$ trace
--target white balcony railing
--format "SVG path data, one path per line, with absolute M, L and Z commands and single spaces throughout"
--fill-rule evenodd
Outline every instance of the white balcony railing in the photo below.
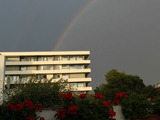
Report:
M 9 61 L 6 62 L 6 65 L 49 65 L 64 64 L 90 64 L 90 60 L 76 60 L 78 61 L 72 60 L 74 61 L 17 61 L 13 62 Z
M 68 73 L 90 73 L 91 71 L 91 69 L 89 68 L 85 69 L 71 69 L 63 70 L 65 69 L 59 70 L 33 70 L 19 71 L 5 71 L 5 75 L 13 75 L 18 74 L 16 75 L 23 74 L 58 74 L 65 73 L 63 74 Z

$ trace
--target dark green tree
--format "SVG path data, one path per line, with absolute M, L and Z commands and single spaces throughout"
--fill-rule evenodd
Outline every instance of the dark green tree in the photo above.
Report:
M 114 93 L 119 92 L 125 92 L 129 93 L 136 92 L 140 92 L 145 86 L 145 84 L 144 84 L 142 79 L 139 76 L 135 75 L 126 74 L 125 72 L 119 72 L 119 71 L 115 69 L 111 69 L 113 70 L 108 71 L 105 76 L 106 82 L 106 83 L 101 85 L 95 89 L 95 93 L 101 92 L 102 93 L 108 97 L 113 97 Z

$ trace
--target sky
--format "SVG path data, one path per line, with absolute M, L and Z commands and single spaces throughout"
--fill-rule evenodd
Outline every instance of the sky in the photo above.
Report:
M 105 82 L 105 74 L 112 69 L 116 69 L 121 72 L 124 72 L 128 74 L 137 75 L 142 79 L 146 85 L 150 84 L 155 85 L 160 82 L 159 73 L 160 75 L 160 54 L 158 53 L 160 50 L 160 13 L 159 15 L 160 7 L 160 0 L 13 0 L 0 0 L 0 51 L 3 52 L 28 51 L 50 51 L 54 50 L 67 51 L 91 51 L 90 59 L 91 63 L 90 67 L 92 71 L 90 75 L 93 81 L 89 84 L 94 88 Z

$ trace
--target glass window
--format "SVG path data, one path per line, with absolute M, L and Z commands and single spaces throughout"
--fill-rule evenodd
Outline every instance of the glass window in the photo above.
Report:
M 69 65 L 62 65 L 62 69 L 69 69 Z
M 83 65 L 77 65 L 76 68 L 79 69 L 83 69 Z
M 84 83 L 78 83 L 78 87 L 84 87 Z
M 77 83 L 70 83 L 71 87 L 73 88 L 77 88 Z
M 83 65 L 70 65 L 70 69 L 83 69 Z
M 54 56 L 54 61 L 59 61 L 59 56 Z
M 76 65 L 70 65 L 70 69 L 76 69 Z
M 59 70 L 59 65 L 54 65 L 53 68 L 55 70 Z
M 46 75 L 37 75 L 37 79 L 41 80 L 42 79 L 46 79 Z
M 33 61 L 37 61 L 37 57 L 31 57 L 30 60 Z
M 26 71 L 27 69 L 27 67 L 25 66 L 21 66 L 21 70 L 20 68 L 21 71 Z
M 62 61 L 67 61 L 68 60 L 68 56 L 63 56 L 62 59 Z
M 69 78 L 69 75 L 67 74 L 63 74 L 62 76 L 62 80 L 63 78 L 64 80 Z
M 48 57 L 48 61 L 53 61 L 53 57 Z
M 77 60 L 83 60 L 83 57 L 81 56 L 77 56 Z
M 5 79 L 7 82 L 8 83 L 9 81 L 10 84 L 14 84 L 15 83 L 20 81 L 18 80 L 20 80 L 18 75 L 13 75 L 15 76 L 6 76 Z
M 43 66 L 43 70 L 53 70 L 53 66 Z
M 61 77 L 60 76 L 59 74 L 53 74 L 53 79 L 57 79 Z
M 38 57 L 38 61 L 43 61 L 43 57 Z
M 76 60 L 76 56 L 70 56 L 70 60 Z

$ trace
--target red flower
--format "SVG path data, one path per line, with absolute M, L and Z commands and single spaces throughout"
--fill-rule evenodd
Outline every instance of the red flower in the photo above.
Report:
M 66 94 L 61 94 L 61 97 L 69 99 L 72 99 L 72 93 L 70 92 Z
M 40 104 L 36 104 L 35 106 L 35 110 L 43 110 L 44 109 L 42 105 Z
M 31 109 L 33 109 L 34 106 L 33 105 L 32 101 L 29 100 L 25 100 L 24 102 L 27 107 Z
M 87 96 L 84 94 L 80 94 L 79 97 L 83 99 Z
M 104 96 L 100 93 L 97 94 L 93 96 L 98 99 L 104 98 Z
M 45 118 L 44 117 L 40 117 L 40 120 L 45 120 Z
M 119 93 L 116 93 L 115 98 L 123 98 L 127 96 L 127 93 L 123 92 Z
M 73 115 L 77 114 L 78 109 L 76 105 L 73 105 L 69 107 L 68 110 L 69 114 L 75 114 Z
M 66 110 L 64 109 L 62 109 L 57 112 L 57 117 L 61 119 L 67 118 L 66 117 Z
M 109 107 L 111 105 L 110 102 L 111 101 L 103 101 L 103 103 L 105 107 Z
M 11 104 L 8 104 L 7 107 L 11 110 L 15 110 L 16 106 L 15 108 L 15 105 Z
M 116 112 L 113 110 L 109 110 L 109 114 L 111 118 L 112 117 L 116 115 Z
M 29 116 L 25 118 L 27 119 L 25 120 L 35 120 L 35 118 L 31 116 Z
M 121 103 L 117 100 L 114 100 L 113 103 L 115 105 L 117 105 Z
M 23 107 L 23 105 L 21 104 L 16 104 L 16 108 L 19 112 Z

